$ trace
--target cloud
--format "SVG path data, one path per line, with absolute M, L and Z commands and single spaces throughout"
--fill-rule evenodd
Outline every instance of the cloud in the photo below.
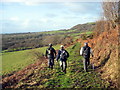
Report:
M 50 18 L 54 18 L 58 16 L 60 16 L 54 13 L 54 15 L 52 11 L 51 13 L 47 13 L 45 16 Z
M 27 0 L 27 2 L 103 2 L 103 0 Z M 1 2 L 26 2 L 26 0 L 1 0 Z M 120 0 L 104 0 L 104 2 L 118 2 Z
M 78 24 L 94 21 L 97 20 L 94 18 L 98 18 L 98 14 L 96 14 L 96 12 L 100 12 L 99 5 L 95 3 L 36 3 L 38 2 L 33 3 L 29 2 L 30 3 L 23 3 L 21 2 L 20 4 L 16 3 L 10 3 L 9 5 L 4 4 L 4 11 L 5 9 L 4 17 L 5 17 L 2 23 L 2 26 L 4 26 L 3 30 L 5 31 L 3 32 L 27 32 L 44 31 L 53 30 L 66 29 Z M 39 6 L 34 6 L 37 5 Z M 89 5 L 90 4 L 92 5 Z M 97 8 L 99 9 L 96 9 Z
M 0 14 L 3 14 L 4 12 L 4 10 L 0 10 Z
M 25 29 L 25 27 L 29 27 L 30 20 L 29 19 L 25 19 L 25 20 L 21 22 L 21 24 Z
M 89 13 L 90 14 L 97 13 L 95 12 L 101 9 L 100 3 L 74 3 L 68 2 L 70 3 L 63 3 L 65 7 L 66 6 L 68 9 L 68 11 L 70 11 L 74 13 L 75 14 L 86 14 Z M 95 8 L 98 6 L 100 8 Z
M 40 2 L 36 2 L 32 1 L 24 1 L 26 2 L 21 2 L 21 4 L 23 4 L 27 6 L 38 6 L 44 3 Z
M 49 20 L 46 18 L 41 18 L 40 21 L 42 23 L 47 23 Z
M 0 2 L 25 2 L 25 0 L 1 0 Z
M 8 20 L 15 21 L 19 21 L 20 20 L 19 17 L 12 17 Z
M 42 4 L 40 3 L 43 3 L 38 0 L 1 0 L 0 2 L 5 3 L 17 3 L 22 4 L 28 6 L 36 6 Z M 41 0 L 41 1 L 42 1 L 43 0 Z

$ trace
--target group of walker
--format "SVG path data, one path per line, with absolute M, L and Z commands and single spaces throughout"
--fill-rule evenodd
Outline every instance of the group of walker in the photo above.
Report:
M 48 57 L 48 67 L 52 69 L 53 69 L 54 63 L 54 59 L 56 58 L 57 63 L 59 59 L 60 61 L 60 66 L 63 72 L 66 73 L 67 63 L 67 59 L 69 56 L 69 52 L 68 54 L 67 49 L 66 51 L 63 45 L 60 46 L 60 51 L 59 49 L 57 55 L 56 52 L 54 48 L 53 49 L 52 44 L 49 44 L 49 46 L 46 50 L 45 56 L 46 56 L 47 59 Z M 87 68 L 90 64 L 90 54 L 91 54 L 93 58 L 92 50 L 88 45 L 88 43 L 86 43 L 85 42 L 84 47 L 83 46 L 80 50 L 80 56 L 81 54 L 84 58 L 83 63 L 84 65 L 84 69 L 87 73 L 88 69 Z

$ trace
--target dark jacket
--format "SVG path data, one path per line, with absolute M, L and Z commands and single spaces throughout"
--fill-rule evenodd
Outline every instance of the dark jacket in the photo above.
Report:
M 46 49 L 46 51 L 45 56 L 49 58 L 55 58 L 56 54 L 56 52 L 54 48 L 52 47 L 50 47 Z M 48 52 L 51 51 L 51 53 Z
M 90 58 L 90 55 L 91 51 L 90 53 L 91 48 L 88 46 L 84 46 L 83 49 L 83 54 L 84 58 Z
M 61 48 L 58 52 L 57 58 L 57 62 L 59 58 L 61 61 L 66 61 L 69 56 L 69 53 L 64 49 L 62 50 Z M 66 56 L 67 57 L 63 58 L 61 57 L 63 53 L 63 50 L 65 52 Z

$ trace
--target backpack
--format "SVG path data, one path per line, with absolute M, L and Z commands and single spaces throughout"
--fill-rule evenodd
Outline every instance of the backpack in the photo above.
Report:
M 61 50 L 60 58 L 64 60 L 65 59 L 67 59 L 67 55 L 68 56 L 65 50 Z
M 52 55 L 53 53 L 53 49 L 52 48 L 48 48 L 47 51 L 48 51 L 48 55 Z
M 90 56 L 90 47 L 82 47 L 84 48 L 83 55 L 84 56 Z

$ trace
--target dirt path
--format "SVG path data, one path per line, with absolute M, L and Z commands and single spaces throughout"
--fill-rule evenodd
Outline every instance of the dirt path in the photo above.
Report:
M 39 60 L 38 60 L 33 64 L 28 65 L 28 66 L 21 70 L 17 72 L 16 72 L 12 75 L 2 78 L 2 87 L 5 88 L 12 88 L 17 85 L 20 81 L 26 80 L 30 77 L 34 75 L 33 71 L 34 72 L 36 70 L 40 70 L 44 69 L 47 65 L 47 60 L 43 57 Z

